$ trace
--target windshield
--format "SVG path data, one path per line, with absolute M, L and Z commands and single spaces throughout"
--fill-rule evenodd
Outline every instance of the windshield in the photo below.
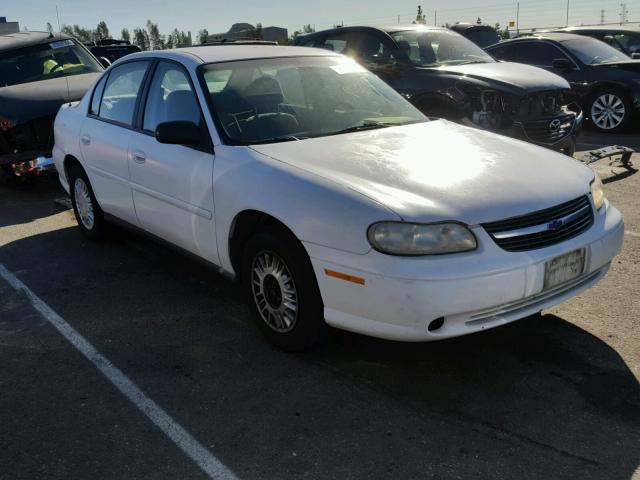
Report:
M 632 60 L 627 55 L 612 47 L 598 40 L 587 38 L 562 41 L 562 45 L 577 57 L 582 62 L 587 65 L 598 65 L 615 62 L 627 61 Z
M 452 31 L 440 30 L 411 30 L 390 33 L 400 48 L 404 50 L 411 62 L 419 66 L 458 65 L 472 63 L 490 63 L 494 62 L 493 58 L 468 39 Z
M 491 29 L 492 30 L 478 30 L 469 32 L 466 37 L 477 45 L 483 48 L 500 42 L 500 37 L 495 30 Z
M 6 52 L 0 54 L 0 87 L 8 86 L 50 79 L 60 77 L 95 72 L 100 72 L 104 69 L 86 50 L 71 39 L 59 40 L 53 40 L 52 42 Z
M 296 140 L 426 121 L 426 117 L 384 82 L 352 60 L 344 57 L 297 57 L 251 60 L 202 66 L 202 79 L 210 95 L 210 105 L 230 144 L 243 145 Z

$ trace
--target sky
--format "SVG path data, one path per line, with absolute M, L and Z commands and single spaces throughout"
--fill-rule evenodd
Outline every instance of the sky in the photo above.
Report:
M 3 0 L 0 4 L 0 16 L 6 16 L 8 21 L 16 21 L 31 30 L 44 30 L 48 21 L 57 29 L 56 4 L 60 15 L 60 23 L 94 28 L 101 19 L 106 22 L 113 36 L 118 38 L 122 27 L 133 28 L 145 25 L 148 18 L 159 25 L 161 32 L 166 33 L 176 28 L 195 34 L 205 27 L 210 33 L 225 32 L 235 22 L 261 23 L 265 26 L 275 25 L 288 28 L 291 33 L 306 24 L 314 25 L 318 30 L 342 23 L 346 25 L 385 25 L 411 22 L 415 17 L 417 4 L 421 2 L 429 24 L 462 21 L 475 21 L 479 16 L 486 23 L 494 24 L 499 21 L 503 27 L 517 19 L 517 0 L 437 0 L 429 2 L 422 0 L 326 0 L 310 2 L 291 0 L 258 1 L 254 0 L 219 1 L 215 0 L 176 0 L 172 2 L 161 0 Z M 569 1 L 569 24 L 599 24 L 603 10 L 606 23 L 619 21 L 621 0 L 519 0 L 519 24 L 521 28 L 563 26 L 566 22 L 567 5 Z M 640 0 L 627 0 L 628 21 L 640 22 Z

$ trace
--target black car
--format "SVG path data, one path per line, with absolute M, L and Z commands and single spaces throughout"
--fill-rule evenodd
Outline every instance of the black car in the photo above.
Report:
M 632 123 L 634 117 L 640 109 L 640 61 L 632 59 L 623 53 L 600 41 L 586 36 L 564 33 L 546 33 L 506 41 L 488 48 L 487 51 L 500 60 L 534 65 L 548 70 L 564 77 L 571 85 L 576 98 L 588 116 L 591 122 L 598 130 L 606 132 L 617 132 L 623 130 Z
M 87 47 L 96 58 L 100 59 L 104 66 L 106 66 L 127 55 L 141 51 L 140 47 L 133 45 L 128 41 L 111 39 L 105 39 L 93 42 L 85 43 Z M 108 60 L 108 62 L 104 62 L 103 58 Z
M 590 27 L 568 27 L 561 29 L 553 30 L 554 32 L 565 33 L 570 33 L 592 37 L 602 41 L 621 51 L 634 59 L 640 59 L 640 29 L 634 29 L 621 27 L 601 26 L 594 26 Z
M 85 47 L 70 36 L 45 32 L 21 32 L 0 37 L 0 172 L 12 176 L 23 176 L 35 173 L 52 166 L 51 153 L 54 142 L 52 125 L 57 112 L 63 103 L 79 100 L 103 71 L 102 65 Z
M 500 42 L 501 38 L 495 28 L 488 25 L 467 23 L 457 23 L 449 27 L 452 30 L 464 36 L 482 48 L 485 48 Z
M 559 76 L 536 68 L 510 63 L 499 63 L 479 47 L 462 36 L 445 28 L 412 25 L 408 27 L 373 28 L 369 27 L 345 27 L 298 36 L 294 42 L 298 45 L 322 48 L 350 55 L 389 84 L 428 116 L 443 118 L 518 138 L 570 154 L 575 150 L 576 137 L 581 127 L 582 115 L 578 106 L 568 105 L 567 94 L 570 90 L 569 84 Z

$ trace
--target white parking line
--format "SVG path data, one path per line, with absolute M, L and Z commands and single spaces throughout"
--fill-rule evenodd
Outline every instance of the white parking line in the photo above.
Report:
M 211 478 L 216 479 L 238 479 L 235 475 L 217 458 L 204 447 L 158 405 L 144 394 L 125 374 L 116 367 L 70 325 L 7 269 L 0 263 L 0 276 L 6 280 L 16 291 L 24 292 L 35 309 L 49 322 L 80 352 L 126 397 Z
M 625 231 L 625 235 L 626 234 L 630 236 L 636 237 L 640 237 L 640 233 L 632 231 Z

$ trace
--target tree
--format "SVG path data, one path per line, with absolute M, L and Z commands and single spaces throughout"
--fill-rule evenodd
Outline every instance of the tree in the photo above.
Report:
M 147 22 L 147 29 L 150 46 L 149 48 L 152 50 L 161 50 L 165 49 L 165 39 L 164 35 L 161 35 L 157 24 L 155 24 L 149 20 Z
M 303 26 L 303 33 L 311 33 L 315 32 L 315 29 L 310 25 L 312 24 L 308 24 Z
M 424 14 L 423 10 L 421 5 L 417 5 L 417 13 L 416 18 L 413 22 L 413 24 L 425 24 L 427 23 L 426 18 L 426 14 Z
M 199 31 L 197 35 L 197 39 L 199 44 L 203 44 L 206 43 L 209 35 L 209 33 L 207 29 L 203 29 Z
M 73 36 L 81 42 L 89 42 L 93 40 L 93 31 L 80 26 L 76 24 L 72 26 L 63 25 L 60 32 Z
M 51 34 L 53 33 L 53 27 L 51 23 L 49 22 L 47 22 L 46 25 L 46 31 Z
M 477 25 L 481 25 L 482 23 L 482 21 L 480 17 L 478 17 L 476 23 Z
M 125 41 L 130 42 L 131 40 L 131 36 L 129 31 L 127 28 L 123 28 L 121 32 L 121 39 Z
M 133 43 L 139 47 L 143 51 L 149 49 L 149 37 L 145 29 L 138 28 L 134 28 L 133 33 Z
M 105 22 L 104 21 L 100 21 L 97 26 L 95 31 L 95 35 L 94 35 L 96 40 L 102 40 L 110 38 L 109 30 Z
M 262 23 L 258 23 L 256 24 L 255 33 L 255 38 L 258 40 L 263 40 Z

